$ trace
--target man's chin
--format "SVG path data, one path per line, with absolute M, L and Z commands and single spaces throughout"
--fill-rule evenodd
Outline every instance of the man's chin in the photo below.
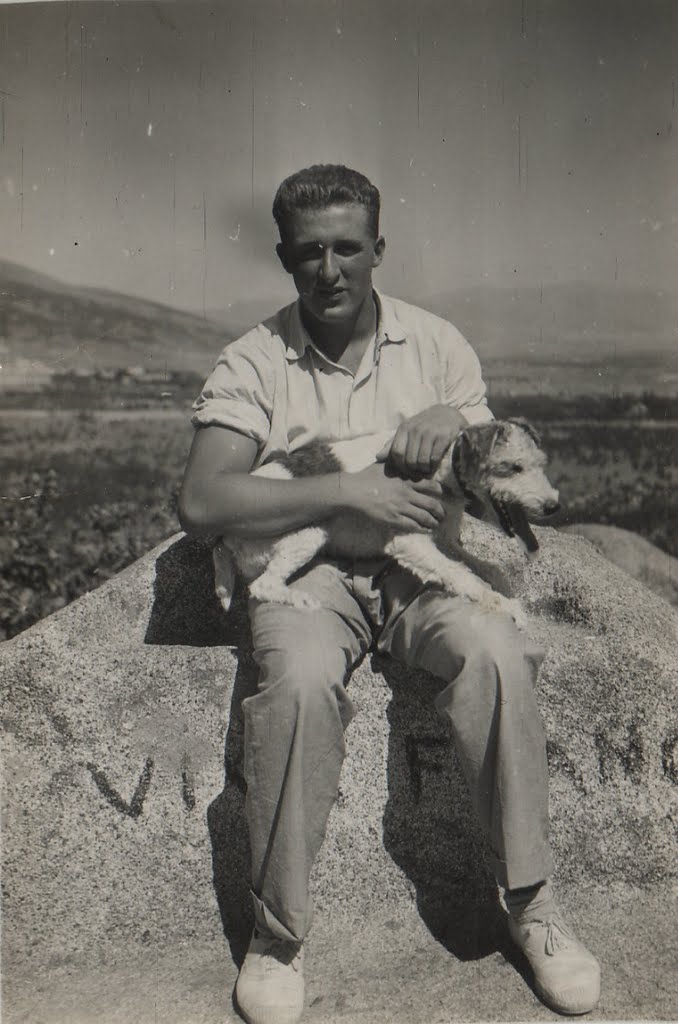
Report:
M 350 318 L 355 314 L 351 304 L 342 296 L 335 300 L 326 301 L 321 298 L 306 299 L 302 296 L 301 301 L 305 311 L 309 314 L 311 318 L 323 323 L 330 323 L 345 320 Z

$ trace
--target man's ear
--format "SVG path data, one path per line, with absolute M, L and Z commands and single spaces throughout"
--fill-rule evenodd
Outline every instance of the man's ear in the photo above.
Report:
M 292 273 L 292 271 L 288 253 L 283 242 L 279 242 L 276 246 L 276 253 L 283 267 L 287 273 Z
M 385 240 L 383 236 L 379 236 L 374 243 L 373 256 L 373 261 L 372 265 L 374 269 L 381 264 L 385 249 Z

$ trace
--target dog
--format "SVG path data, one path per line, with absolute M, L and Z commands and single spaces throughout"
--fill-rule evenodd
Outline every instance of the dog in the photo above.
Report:
M 421 582 L 433 584 L 449 593 L 478 604 L 486 611 L 508 613 L 521 628 L 526 624 L 519 601 L 495 590 L 482 576 L 485 564 L 463 552 L 460 539 L 462 514 L 466 509 L 476 516 L 489 519 L 509 537 L 518 537 L 530 555 L 539 547 L 527 517 L 546 517 L 559 510 L 558 493 L 545 475 L 546 458 L 535 430 L 523 419 L 511 419 L 468 426 L 454 439 L 432 477 L 441 484 L 445 519 L 430 533 L 401 533 L 356 514 L 340 514 L 320 524 L 291 531 L 276 538 L 248 539 L 222 537 L 214 549 L 216 593 L 225 611 L 230 607 L 237 568 L 248 583 L 250 595 L 256 599 L 312 610 L 320 608 L 316 599 L 300 587 L 290 588 L 287 581 L 320 553 L 356 558 L 370 558 L 383 554 L 414 574 Z M 281 456 L 254 471 L 258 475 L 278 480 L 343 471 L 356 472 L 377 461 L 395 433 L 390 431 L 332 443 L 318 440 L 293 453 Z

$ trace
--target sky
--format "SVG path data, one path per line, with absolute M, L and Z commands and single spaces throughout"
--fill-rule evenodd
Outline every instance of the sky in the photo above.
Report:
M 229 0 L 218 3 L 141 3 L 25 3 L 0 6 L 0 256 L 77 285 L 102 286 L 205 313 L 258 304 L 270 309 L 291 297 L 291 284 L 274 257 L 276 234 L 270 211 L 273 194 L 282 177 L 312 162 L 342 162 L 364 171 L 381 189 L 387 252 L 376 282 L 384 291 L 416 301 L 478 286 L 524 288 L 576 282 L 607 288 L 678 292 L 678 189 L 676 17 L 674 0 Z

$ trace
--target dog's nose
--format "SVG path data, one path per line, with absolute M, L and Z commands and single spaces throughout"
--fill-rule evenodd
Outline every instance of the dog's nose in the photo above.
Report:
M 560 503 L 556 500 L 550 500 L 545 502 L 544 507 L 544 515 L 549 516 L 555 514 L 560 508 Z

